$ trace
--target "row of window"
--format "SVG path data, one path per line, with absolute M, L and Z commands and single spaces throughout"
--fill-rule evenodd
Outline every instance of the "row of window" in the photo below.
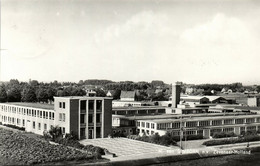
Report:
M 223 124 L 224 125 L 240 124 L 249 123 L 260 123 L 260 118 L 248 118 L 244 119 L 235 119 L 235 122 L 234 119 L 224 119 L 223 121 L 221 120 L 212 120 L 212 126 L 218 126 Z M 187 124 L 186 125 L 185 127 L 196 127 L 201 126 L 199 127 L 207 126 L 211 126 L 210 123 L 209 119 L 208 121 L 195 121 L 183 122 Z M 180 122 L 175 122 L 173 123 L 162 123 L 158 124 L 158 129 L 176 128 L 180 128 Z M 150 128 L 148 127 L 150 126 L 145 126 L 145 122 L 142 122 L 141 128 L 142 127 Z M 140 127 L 140 123 L 141 122 L 137 123 L 137 126 Z
M 4 122 L 8 122 L 10 124 L 14 124 L 12 125 L 18 124 L 16 125 L 21 125 L 22 122 L 22 126 L 25 126 L 25 119 L 21 119 L 17 118 L 17 119 L 13 117 L 6 116 L 2 116 L 2 121 Z
M 94 109 L 94 100 L 88 100 L 88 109 L 89 111 L 93 111 Z M 97 111 L 101 111 L 102 109 L 102 100 L 96 100 L 96 109 Z M 86 104 L 87 100 L 81 100 L 80 103 L 80 110 L 86 110 Z
M 137 121 L 137 126 L 139 127 L 141 127 L 139 126 L 153 129 L 155 128 L 155 124 L 153 123 L 151 123 L 151 126 L 149 122 L 140 122 L 142 123 L 138 122 Z M 140 125 L 140 124 L 141 124 L 142 125 Z
M 80 114 L 80 123 L 82 124 L 86 123 L 86 114 Z M 94 123 L 94 119 L 93 118 L 94 114 L 88 114 L 88 123 Z M 101 123 L 101 114 L 96 114 L 96 123 Z
M 54 112 L 46 111 L 32 109 L 22 108 L 11 107 L 11 109 L 10 109 L 12 113 L 15 113 L 28 116 L 37 117 L 45 119 L 49 119 L 54 120 Z M 6 110 L 8 110 L 9 113 L 9 109 L 4 110 L 6 109 L 1 109 L 6 112 L 8 111 Z

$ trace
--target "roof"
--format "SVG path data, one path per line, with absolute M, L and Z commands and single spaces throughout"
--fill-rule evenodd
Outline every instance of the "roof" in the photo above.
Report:
M 223 118 L 224 114 L 226 116 L 230 116 L 234 117 L 235 115 L 239 115 L 239 116 L 243 115 L 247 115 L 249 113 L 239 112 L 240 113 L 236 112 L 236 113 L 231 112 L 229 113 L 208 113 L 192 114 L 169 114 L 153 115 L 146 115 L 140 116 L 142 115 L 131 116 L 127 116 L 128 119 L 133 120 L 148 120 L 165 119 L 179 119 L 181 117 L 187 118 L 188 117 L 199 117 L 203 118 L 208 117 L 216 117 L 221 116 Z M 252 115 L 256 115 L 254 114 L 249 114 Z
M 3 104 L 12 105 L 25 107 L 36 108 L 43 109 L 54 110 L 54 106 L 53 104 L 49 104 L 35 103 L 19 102 L 9 102 L 7 103 L 1 103 Z
M 203 96 L 206 97 L 210 100 L 209 101 L 213 102 L 211 101 L 213 101 L 217 99 L 227 100 L 223 97 L 219 96 Z
M 124 98 L 135 98 L 135 91 L 121 91 L 120 99 L 121 97 L 121 99 Z
M 175 121 L 179 122 L 180 120 L 185 121 L 195 121 L 212 120 L 216 120 L 221 119 L 219 120 L 226 119 L 230 119 L 247 118 L 251 118 L 260 117 L 260 115 L 252 114 L 248 115 L 232 115 L 232 116 L 230 115 L 226 116 L 227 115 L 218 116 L 214 116 L 198 117 L 191 117 L 193 116 L 182 118 L 183 119 L 178 118 L 180 119 L 157 119 L 143 120 L 147 122 L 162 123 L 166 123 L 177 122 Z
M 181 96 L 181 99 L 186 100 L 184 99 L 193 100 L 200 100 L 207 97 L 202 96 Z
M 142 106 L 140 107 L 112 107 L 112 110 L 114 111 L 118 111 L 133 110 L 142 110 L 157 109 L 164 109 L 167 107 L 157 106 Z
M 100 97 L 92 96 L 94 97 L 90 96 L 65 96 L 59 97 L 55 96 L 54 98 L 58 98 L 73 99 L 114 99 L 111 97 Z

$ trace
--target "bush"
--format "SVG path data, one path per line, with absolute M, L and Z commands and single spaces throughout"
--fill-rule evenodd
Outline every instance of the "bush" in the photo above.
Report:
M 224 139 L 220 140 L 210 140 L 203 143 L 203 145 L 209 146 L 220 145 L 229 144 L 240 143 L 247 142 L 256 141 L 260 141 L 260 136 L 256 135 L 250 135 L 246 136 L 237 138 Z
M 214 133 L 212 137 L 215 138 L 219 138 L 232 137 L 236 137 L 237 135 L 236 134 L 232 132 L 230 133 L 221 132 L 218 132 Z
M 25 131 L 25 128 L 23 127 L 19 127 L 14 125 L 8 124 L 3 124 L 4 126 L 16 129 L 23 131 Z

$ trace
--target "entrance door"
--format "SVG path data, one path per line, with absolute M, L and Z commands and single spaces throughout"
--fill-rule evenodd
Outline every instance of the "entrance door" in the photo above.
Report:
M 93 134 L 93 129 L 89 129 L 88 134 L 88 139 L 93 139 L 94 135 L 93 137 L 94 132 Z

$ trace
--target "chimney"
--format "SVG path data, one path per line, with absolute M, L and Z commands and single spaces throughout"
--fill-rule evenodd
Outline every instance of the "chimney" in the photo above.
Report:
M 180 99 L 181 87 L 181 83 L 177 82 L 176 83 L 172 85 L 172 107 L 177 108 L 178 103 L 179 105 Z

